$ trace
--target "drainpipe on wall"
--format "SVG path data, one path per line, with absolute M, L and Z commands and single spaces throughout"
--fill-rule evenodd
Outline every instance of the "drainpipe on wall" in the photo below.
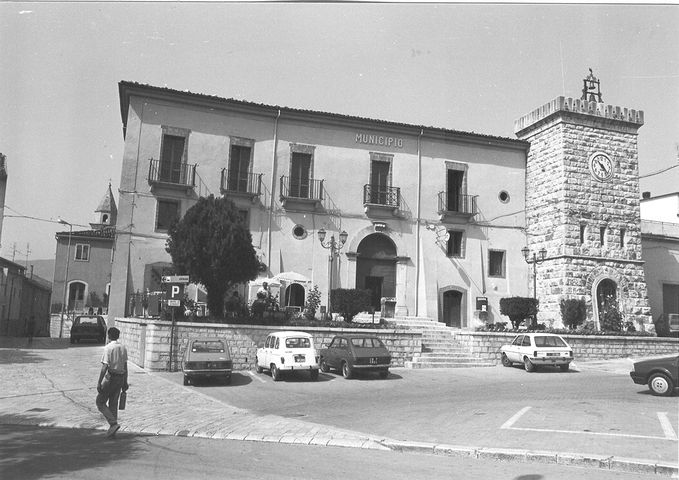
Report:
M 420 215 L 421 191 L 422 187 L 421 174 L 422 170 L 421 165 L 422 160 L 421 149 L 421 141 L 423 134 L 423 129 L 421 129 L 418 138 L 417 146 L 418 156 L 418 174 L 417 187 L 416 220 L 416 279 L 415 302 L 415 315 L 419 317 L 419 300 L 420 268 L 419 269 L 420 261 Z
M 274 126 L 274 136 L 272 160 L 271 175 L 271 182 L 270 193 L 271 197 L 270 202 L 267 235 L 267 261 L 269 270 L 271 270 L 271 249 L 272 221 L 274 208 L 275 196 L 275 185 L 277 166 L 277 152 L 278 130 L 278 123 L 282 111 L 278 108 Z

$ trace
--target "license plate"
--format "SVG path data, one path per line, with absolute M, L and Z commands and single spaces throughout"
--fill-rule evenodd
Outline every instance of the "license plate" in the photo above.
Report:
M 299 362 L 298 363 L 306 361 L 305 360 L 305 355 L 295 355 L 294 360 L 295 358 L 295 362 Z
M 560 353 L 547 353 L 547 356 L 560 356 Z
M 378 359 L 374 357 L 373 357 L 371 358 L 370 359 L 370 364 L 376 364 L 378 363 Z
M 207 366 L 207 368 L 217 368 L 217 364 L 215 363 L 208 363 Z

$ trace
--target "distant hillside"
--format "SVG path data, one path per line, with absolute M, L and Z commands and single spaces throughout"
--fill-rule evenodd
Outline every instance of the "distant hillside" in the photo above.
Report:
M 33 266 L 33 274 L 38 276 L 50 282 L 53 282 L 55 261 L 54 259 L 45 259 L 43 260 L 29 260 L 28 265 L 26 272 L 27 275 L 30 275 L 30 270 L 32 264 Z M 21 262 L 22 265 L 25 265 L 24 262 Z

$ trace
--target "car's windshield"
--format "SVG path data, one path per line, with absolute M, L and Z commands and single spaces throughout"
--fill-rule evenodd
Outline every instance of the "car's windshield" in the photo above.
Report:
M 310 348 L 311 344 L 309 338 L 301 337 L 294 337 L 290 338 L 286 338 L 285 343 L 286 348 Z
M 223 342 L 218 340 L 211 340 L 209 341 L 194 341 L 192 348 L 192 352 L 201 353 L 224 353 L 225 349 Z
M 558 336 L 534 336 L 535 347 L 567 347 L 566 343 Z
M 351 342 L 354 347 L 363 348 L 375 348 L 384 346 L 380 339 L 376 338 L 366 337 L 360 338 L 351 338 Z

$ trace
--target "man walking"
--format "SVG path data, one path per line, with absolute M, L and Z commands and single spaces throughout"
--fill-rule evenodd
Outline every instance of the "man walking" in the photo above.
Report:
M 98 394 L 96 398 L 96 403 L 97 407 L 107 420 L 110 426 L 106 434 L 108 437 L 112 437 L 118 431 L 120 427 L 117 421 L 118 408 L 118 404 L 121 391 L 128 391 L 127 349 L 117 341 L 121 332 L 115 327 L 108 328 L 108 335 L 110 342 L 105 346 L 101 361 L 102 365 L 97 386 Z

